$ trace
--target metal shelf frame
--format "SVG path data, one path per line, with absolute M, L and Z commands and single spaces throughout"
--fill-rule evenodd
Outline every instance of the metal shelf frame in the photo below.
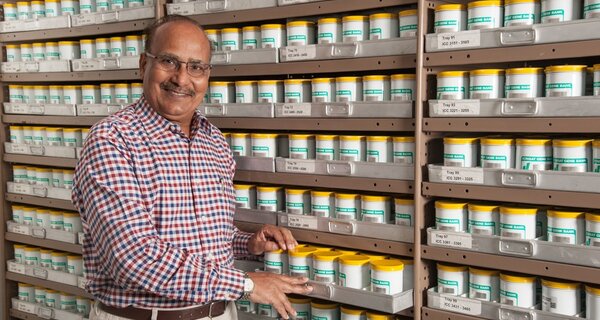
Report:
M 37 286 L 39 286 L 56 290 L 63 292 L 69 293 L 74 295 L 88 298 L 93 299 L 92 295 L 81 288 L 64 284 L 28 276 L 10 272 L 6 272 L 6 279 L 18 282 L 22 282 L 31 284 Z
M 45 239 L 41 239 L 29 236 L 12 233 L 5 233 L 5 239 L 11 241 L 21 243 L 29 244 L 29 245 L 42 247 L 55 249 L 67 252 L 78 254 L 82 254 L 82 245 L 74 244 L 58 241 Z
M 600 132 L 600 117 L 578 118 L 538 118 L 528 117 L 526 118 L 423 118 L 423 130 L 430 132 L 481 132 L 516 133 L 520 132 L 539 133 L 596 133 Z
M 291 119 L 273 118 L 241 118 L 211 117 L 209 121 L 221 129 L 250 130 L 306 130 L 329 131 L 350 131 L 354 132 L 358 131 L 389 132 L 396 131 L 409 132 L 413 132 L 415 127 L 415 119 L 369 119 L 363 118 L 363 119 L 307 118 L 302 119 L 298 118 Z M 285 126 L 282 126 L 282 121 L 286 122 Z

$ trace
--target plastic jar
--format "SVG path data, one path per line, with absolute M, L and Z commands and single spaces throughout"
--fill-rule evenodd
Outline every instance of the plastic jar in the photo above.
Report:
M 311 269 L 313 265 L 313 254 L 319 251 L 313 247 L 298 247 L 293 250 L 288 250 L 289 266 L 289 275 L 297 277 L 304 277 L 312 279 L 312 271 Z
M 584 2 L 583 13 L 584 19 L 587 19 L 596 18 L 600 17 L 600 2 L 597 0 L 585 0 Z M 6 12 L 5 10 L 5 14 L 6 16 Z
M 280 187 L 271 187 L 257 186 L 257 206 L 259 210 L 266 211 L 276 212 L 284 210 L 283 189 Z
M 326 191 L 311 191 L 311 215 L 319 217 L 332 217 L 334 214 L 335 201 L 334 192 Z
M 52 169 L 52 186 L 56 188 L 63 188 L 64 186 L 63 170 L 61 169 Z
M 366 158 L 367 162 L 371 162 L 388 163 L 393 162 L 392 137 L 386 136 L 367 136 L 366 153 Z
M 284 93 L 285 98 L 284 103 L 294 103 L 311 102 L 312 98 L 311 93 L 311 79 L 287 79 L 284 81 L 285 95 Z
M 142 37 L 138 35 L 129 35 L 125 37 L 125 48 L 126 56 L 139 56 L 141 53 L 141 45 Z
M 83 39 L 79 41 L 80 45 L 80 53 L 81 59 L 90 59 L 95 58 L 96 49 L 95 46 L 95 41 L 92 39 Z
M 142 96 L 143 94 L 143 84 L 140 82 L 135 82 L 137 83 L 132 83 L 130 84 L 131 90 L 131 101 L 134 102 L 138 101 Z
M 506 70 L 505 98 L 533 98 L 542 96 L 544 79 L 543 81 L 543 68 L 513 68 Z
M 517 26 L 532 25 L 540 22 L 540 4 L 539 0 L 505 0 L 504 11 L 504 27 L 513 26 Z
M 525 170 L 552 170 L 553 159 L 552 156 L 552 142 L 550 139 L 534 138 L 528 138 L 526 139 L 516 139 L 516 161 L 515 168 Z
M 363 83 L 363 97 L 364 101 L 390 101 L 390 80 L 389 76 L 379 75 L 370 75 L 362 77 Z
M 574 316 L 581 312 L 581 285 L 578 283 L 553 280 L 545 279 L 541 279 L 542 289 L 542 311 L 548 311 L 553 313 Z
M 576 245 L 580 245 L 584 244 L 585 238 L 585 225 L 584 212 L 570 212 L 554 210 L 548 210 L 547 213 L 548 220 L 547 225 L 547 237 L 549 242 L 556 242 Z
M 252 157 L 263 157 L 272 158 L 276 157 L 279 153 L 277 149 L 278 145 L 279 134 L 269 134 L 251 133 Z
M 316 43 L 314 37 L 315 31 L 314 22 L 310 21 L 292 21 L 287 23 L 287 46 L 303 46 L 308 45 Z
M 469 95 L 471 99 L 496 99 L 504 97 L 504 87 L 505 81 L 504 70 L 500 69 L 480 69 L 470 71 L 470 80 Z M 488 1 L 477 1 L 480 2 L 490 2 Z
M 115 91 L 115 102 L 118 104 L 128 104 L 131 102 L 130 95 L 129 85 L 126 83 L 118 83 L 114 85 Z
M 238 156 L 251 156 L 251 141 L 249 133 L 231 133 L 231 148 L 233 155 Z
M 477 167 L 478 142 L 479 138 L 462 138 L 444 137 L 444 166 L 463 167 Z
M 388 196 L 377 196 L 363 195 L 361 198 L 361 211 L 362 221 L 366 222 L 375 223 L 389 223 L 391 215 L 391 198 Z
M 59 44 L 59 59 L 62 60 L 67 60 L 78 59 L 81 57 L 80 54 L 79 41 L 60 41 Z
M 312 102 L 314 103 L 333 102 L 335 99 L 335 78 L 312 78 Z M 600 70 L 598 73 L 600 74 Z
M 242 184 L 234 184 L 235 196 L 235 204 L 236 208 L 256 209 L 256 186 L 252 185 Z
M 35 303 L 38 304 L 44 304 L 46 299 L 46 289 L 42 287 L 35 287 Z
M 67 272 L 71 274 L 76 274 L 74 275 L 82 276 L 83 274 L 83 261 L 82 256 L 78 255 L 68 255 L 67 258 Z
M 415 141 L 414 137 L 393 137 L 393 162 L 396 163 L 410 164 L 414 163 Z
M 12 221 L 14 221 L 16 223 L 22 223 L 23 219 L 23 206 L 17 205 L 13 205 L 11 206 L 12 214 Z M 13 181 L 15 180 L 14 178 Z
M 77 312 L 84 315 L 85 318 L 89 317 L 89 315 L 91 308 L 91 302 L 89 299 L 77 296 L 76 299 L 76 308 Z
M 286 30 L 284 24 L 265 24 L 261 26 L 261 48 L 278 48 L 286 46 Z
M 452 100 L 469 99 L 469 72 L 465 71 L 442 71 L 437 74 L 437 99 Z
M 306 189 L 286 189 L 286 212 L 290 214 L 303 214 L 305 215 L 310 214 L 311 210 L 310 199 L 310 191 Z
M 18 283 L 18 299 L 22 301 L 33 302 L 35 301 L 35 289 L 33 285 L 24 283 Z
M 221 43 L 221 31 L 217 29 L 207 29 L 205 30 L 204 30 L 207 37 L 208 38 L 211 45 L 211 51 L 215 52 L 216 51 L 221 51 L 220 45 Z
M 110 6 L 111 10 L 118 10 L 127 7 L 126 0 L 110 0 Z
M 27 246 L 25 245 L 19 244 L 15 244 L 13 245 L 14 251 L 14 259 L 16 263 L 23 264 L 24 262 L 24 251 Z
M 296 320 L 311 320 L 311 298 L 307 297 L 297 296 L 288 296 L 288 300 L 289 300 L 292 307 L 296 312 L 296 317 L 295 315 Z
M 258 95 L 260 103 L 282 103 L 284 100 L 284 90 L 283 81 L 279 80 L 259 80 L 258 83 Z
M 600 64 L 597 64 L 593 66 L 594 77 L 593 78 L 593 95 L 596 96 L 600 96 Z M 600 4 L 598 4 L 599 6 L 600 9 Z
M 51 268 L 51 265 L 52 261 L 51 257 L 53 250 L 49 249 L 40 249 L 40 266 L 46 268 Z M 40 226 L 44 226 L 46 225 L 42 225 Z
M 585 245 L 591 246 L 600 247 L 600 214 L 586 213 L 585 216 L 585 224 L 586 236 Z
M 318 20 L 318 31 L 317 40 L 318 44 L 322 44 L 337 43 L 341 42 L 342 27 L 339 18 L 322 18 Z
M 496 168 L 509 169 L 515 167 L 515 145 L 514 139 L 504 138 L 487 137 L 480 139 L 481 149 L 481 153 L 480 157 L 481 161 L 481 167 L 486 168 Z
M 284 250 L 279 249 L 277 250 L 269 251 L 265 252 L 264 259 L 264 263 L 265 271 L 268 272 L 278 274 L 288 274 L 288 254 Z
M 46 133 L 47 145 L 50 146 L 62 146 L 63 144 L 63 135 L 62 128 L 52 127 L 47 127 L 46 129 Z M 50 181 L 48 181 L 48 186 L 50 183 Z
M 469 203 L 468 206 L 468 233 L 480 235 L 500 235 L 499 210 L 499 206 L 493 205 Z
M 334 284 L 336 283 L 338 268 L 338 258 L 345 254 L 341 252 L 337 251 L 321 251 L 313 254 L 313 272 L 315 281 L 320 282 Z
M 242 35 L 239 28 L 225 28 L 221 30 L 221 49 L 224 51 L 233 51 L 242 49 Z
M 415 74 L 395 74 L 391 76 L 391 86 L 390 97 L 392 101 L 413 101 L 416 97 L 416 78 Z
M 369 311 L 365 314 L 367 315 L 366 320 L 393 320 L 396 318 L 395 315 L 391 314 L 384 313 L 373 311 Z
M 416 37 L 417 32 L 418 20 L 418 15 L 416 9 L 410 9 L 408 10 L 404 10 L 399 12 L 399 34 L 400 38 L 411 37 Z
M 125 39 L 122 37 L 111 37 L 110 40 L 110 56 L 114 58 L 123 56 L 125 51 Z
M 65 104 L 78 104 L 82 102 L 81 93 L 81 88 L 80 86 L 70 85 L 65 85 L 67 86 L 63 86 L 63 100 Z
M 336 320 L 340 318 L 339 309 L 339 305 L 336 303 L 327 301 L 319 300 L 312 300 L 311 303 L 311 319 L 316 320 Z
M 592 168 L 591 162 L 592 158 L 592 149 L 591 151 L 592 140 L 582 139 L 583 140 L 560 139 L 555 139 L 553 142 L 553 167 L 554 171 L 590 172 Z
M 344 43 L 355 42 L 359 41 L 368 40 L 369 30 L 369 22 L 367 16 L 359 15 L 354 15 L 350 16 L 344 16 L 342 19 L 342 40 Z
M 51 228 L 51 219 L 50 215 L 52 210 L 45 209 L 41 208 L 35 210 L 36 213 L 35 224 L 37 226 L 45 228 Z M 42 264 L 42 260 L 47 260 L 49 256 L 51 259 L 50 253 L 41 251 L 40 249 L 41 258 L 40 259 L 40 264 Z M 47 264 L 47 261 L 43 262 Z
M 81 218 L 79 214 L 74 212 L 64 212 L 63 215 L 63 225 L 64 231 L 65 231 L 73 233 L 78 233 L 83 231 L 82 226 Z
M 437 280 L 437 289 L 438 293 L 453 295 L 458 296 L 467 293 L 468 283 L 468 267 L 450 264 L 440 263 L 438 261 L 437 266 L 438 277 Z
M 74 170 L 70 170 L 66 169 L 68 170 L 63 170 L 63 174 L 64 188 L 68 189 L 72 189 L 73 187 L 73 180 Z
M 362 77 L 337 77 L 336 80 L 336 102 L 361 101 L 363 100 L 362 91 L 363 93 L 362 84 Z
M 33 127 L 32 130 L 32 144 L 35 145 L 45 145 L 46 143 L 46 128 L 44 127 Z
M 87 14 L 91 13 L 96 12 L 96 9 L 94 1 L 90 0 L 80 0 L 79 3 L 79 10 L 80 14 Z
M 360 195 L 355 194 L 335 193 L 335 218 L 339 219 L 348 220 L 359 220 L 360 207 L 361 203 Z
M 35 103 L 35 90 L 33 85 L 23 85 L 23 102 L 26 103 Z
M 109 83 L 102 83 L 100 86 L 100 102 L 103 104 L 110 104 L 114 102 L 115 90 L 114 85 Z
M 395 224 L 405 226 L 413 226 L 415 208 L 414 207 L 414 199 L 396 198 L 394 199 L 395 205 Z
M 435 202 L 435 213 L 436 229 L 440 230 L 458 232 L 467 232 L 467 203 L 459 202 L 441 201 L 439 200 Z
M 82 141 L 84 142 L 89 134 L 90 128 L 83 128 L 81 129 L 82 133 Z
M 63 16 L 66 15 L 76 15 L 80 13 L 79 10 L 79 1 L 77 0 L 61 0 L 61 13 Z
M 67 258 L 68 254 L 65 252 L 53 252 L 51 256 L 52 256 L 52 269 L 56 271 L 68 272 L 67 271 Z
M 5 44 L 6 56 L 6 61 L 8 62 L 12 62 L 21 61 L 20 45 L 19 47 L 19 45 L 7 44 L 6 46 Z
M 64 230 L 64 220 L 63 213 L 60 211 L 51 211 L 50 214 L 50 228 L 53 229 L 60 230 Z
M 366 154 L 365 149 L 366 145 L 364 136 L 340 136 L 340 160 L 345 161 L 366 161 Z
M 110 40 L 107 38 L 96 38 L 95 41 L 96 54 L 96 58 L 106 58 L 110 57 L 111 53 L 110 48 Z
M 468 3 L 468 10 L 467 29 L 472 30 L 496 28 L 502 27 L 503 17 L 503 6 L 502 1 L 497 0 L 495 1 L 473 1 Z
M 32 19 L 37 19 L 46 17 L 45 16 L 45 8 L 44 1 L 31 1 L 31 15 Z
M 491 270 L 469 267 L 469 298 L 485 301 L 499 301 L 499 294 L 500 286 L 499 271 L 495 270 Z
M 58 42 L 46 42 L 45 45 L 45 59 L 49 61 L 58 60 L 60 59 L 60 54 Z
M 46 0 L 44 1 L 45 7 L 45 16 L 48 17 L 55 17 L 61 14 L 61 1 L 59 0 Z
M 24 250 L 24 264 L 29 265 L 38 266 L 41 258 L 40 248 L 36 247 L 25 247 Z
M 434 26 L 434 33 L 458 32 L 466 29 L 467 21 L 467 15 L 466 6 L 462 4 L 442 4 L 435 7 Z
M 18 20 L 17 13 L 17 6 L 13 3 L 5 3 L 1 6 L 3 7 L 4 17 L 4 21 L 13 21 Z
M 22 219 L 22 223 L 25 225 L 35 225 L 36 223 L 36 218 L 37 218 L 35 209 L 30 207 L 25 207 L 23 208 Z
M 10 142 L 12 143 L 23 144 L 24 142 L 24 134 L 21 126 L 9 126 L 10 134 Z
M 63 90 L 63 86 L 51 85 L 49 87 L 49 103 L 52 104 L 59 104 L 63 103 L 63 95 L 64 97 Z
M 397 15 L 392 13 L 378 13 L 369 15 L 369 40 L 389 39 L 398 37 L 399 26 L 398 28 L 399 21 Z
M 101 101 L 100 86 L 96 85 L 82 85 L 82 103 L 85 104 L 99 104 Z
M 339 257 L 339 267 L 338 286 L 347 287 L 361 290 L 370 287 L 370 257 L 363 255 L 343 255 Z
M 260 27 L 256 26 L 247 26 L 242 28 L 242 47 L 244 50 L 261 48 L 261 38 Z
M 289 142 L 289 157 L 293 159 L 315 159 L 315 136 L 311 134 L 291 134 L 288 136 Z
M 33 130 L 31 126 L 22 126 L 22 129 L 24 137 L 24 143 L 27 144 L 33 144 Z
M 541 23 L 552 23 L 575 20 L 579 19 L 581 15 L 581 0 L 541 0 Z
M 20 51 L 20 61 L 25 61 L 25 62 L 34 60 L 33 59 L 33 49 L 32 44 L 21 44 L 19 45 Z
M 28 183 L 27 172 L 27 167 L 22 165 L 14 165 L 12 166 L 13 170 L 13 182 L 18 183 Z
M 33 61 L 44 61 L 45 59 L 45 43 L 33 43 L 32 46 Z
M 38 85 L 34 86 L 34 102 L 38 104 L 41 104 L 48 103 L 50 99 L 49 98 L 49 86 L 41 85 Z
M 267 317 L 272 318 L 277 318 L 278 314 L 277 310 L 271 305 L 267 304 L 258 304 L 257 310 L 258 315 Z
M 395 259 L 381 259 L 381 260 L 370 261 L 371 275 L 371 291 L 391 295 L 403 292 L 403 273 L 404 265 L 401 260 Z
M 545 97 L 564 97 L 581 96 L 585 95 L 585 77 L 586 65 L 564 65 L 562 66 L 550 66 L 545 69 L 546 76 L 545 91 Z
M 339 160 L 339 137 L 336 135 L 316 135 L 315 139 L 316 141 L 316 146 L 315 150 L 316 154 L 316 160 Z
M 60 306 L 60 295 L 58 291 L 50 289 L 46 289 L 46 296 L 45 305 L 48 307 L 55 308 L 59 308 Z
M 536 216 L 538 209 L 534 208 L 504 207 L 500 206 L 500 235 L 503 237 L 522 239 L 536 239 Z
M 30 2 L 26 1 L 18 1 L 17 4 L 17 12 L 18 20 L 26 20 L 31 18 L 31 11 Z
M 60 294 L 60 309 L 63 310 L 69 310 L 73 311 L 76 310 L 76 297 L 73 295 L 62 292 Z

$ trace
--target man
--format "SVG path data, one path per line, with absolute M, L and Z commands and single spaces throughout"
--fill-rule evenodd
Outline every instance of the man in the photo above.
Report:
M 272 226 L 264 226 L 254 234 L 243 233 L 233 225 L 234 202 L 233 179 L 235 164 L 222 133 L 195 110 L 206 93 L 210 71 L 210 44 L 201 27 L 192 20 L 181 16 L 167 16 L 146 30 L 146 52 L 140 58 L 140 70 L 143 81 L 144 95 L 138 102 L 96 124 L 89 134 L 76 169 L 73 200 L 81 215 L 86 235 L 83 246 L 88 291 L 92 293 L 97 301 L 91 311 L 90 319 L 198 319 L 205 318 L 236 319 L 234 301 L 244 296 L 254 302 L 271 304 L 286 319 L 295 313 L 284 293 L 306 294 L 311 291 L 305 279 L 265 273 L 245 273 L 232 267 L 234 255 L 257 254 L 276 249 L 292 249 L 298 244 L 288 230 Z

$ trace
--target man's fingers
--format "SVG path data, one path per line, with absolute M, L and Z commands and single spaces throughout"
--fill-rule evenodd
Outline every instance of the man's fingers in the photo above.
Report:
M 284 228 L 280 228 L 281 231 L 283 235 L 285 243 L 286 243 L 288 250 L 293 250 L 298 244 L 297 242 L 293 236 L 290 230 Z

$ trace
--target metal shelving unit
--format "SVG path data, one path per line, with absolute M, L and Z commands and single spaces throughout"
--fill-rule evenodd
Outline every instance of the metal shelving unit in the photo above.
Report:
M 6 272 L 6 279 L 13 281 L 20 282 L 28 283 L 37 286 L 53 289 L 59 291 L 64 292 L 83 297 L 89 298 L 93 298 L 93 296 L 84 290 L 78 287 L 73 286 L 59 283 L 52 281 L 44 280 L 39 278 L 33 277 L 11 272 Z
M 360 131 L 384 132 L 397 131 L 413 132 L 415 123 L 414 119 L 354 119 L 312 118 L 304 119 L 296 118 L 292 119 L 272 118 L 227 118 L 210 118 L 211 123 L 219 127 L 234 130 L 254 130 L 258 129 L 267 130 L 288 130 L 349 131 L 356 132 L 358 127 Z M 282 121 L 286 121 L 285 129 L 281 126 Z
M 44 239 L 35 238 L 30 236 L 23 235 L 12 233 L 5 233 L 5 240 L 21 243 L 23 243 L 34 246 L 50 248 L 62 251 L 69 252 L 77 254 L 82 254 L 82 249 L 81 245 L 67 243 L 59 241 Z

